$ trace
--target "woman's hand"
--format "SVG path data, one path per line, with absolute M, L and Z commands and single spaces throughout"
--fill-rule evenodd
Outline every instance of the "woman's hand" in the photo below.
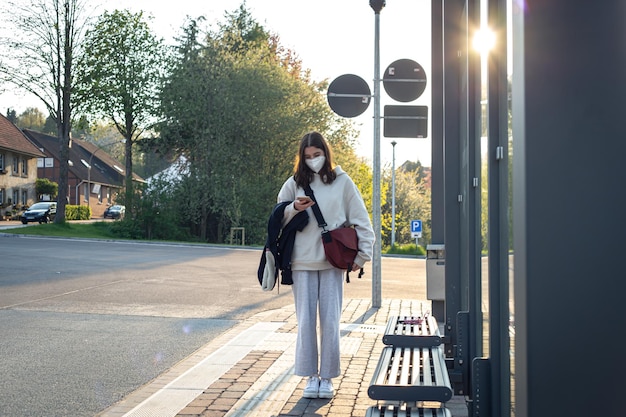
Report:
M 310 197 L 304 196 L 299 196 L 301 197 L 296 197 L 296 199 L 294 202 L 294 206 L 295 210 L 300 212 L 301 211 L 305 210 L 310 207 L 315 203 Z
M 351 272 L 357 271 L 361 269 L 362 267 L 355 263 L 352 263 L 352 267 Z

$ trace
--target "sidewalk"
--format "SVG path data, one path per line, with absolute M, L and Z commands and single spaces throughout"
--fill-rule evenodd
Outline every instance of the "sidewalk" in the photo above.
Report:
M 368 387 L 383 347 L 382 336 L 389 317 L 396 315 L 420 315 L 430 309 L 430 301 L 386 299 L 379 309 L 372 309 L 369 299 L 345 299 L 341 322 L 342 375 L 332 381 L 336 391 L 334 399 L 305 399 L 301 397 L 307 379 L 293 375 L 294 352 L 297 328 L 294 305 L 262 313 L 245 321 L 209 343 L 189 357 L 150 383 L 131 394 L 122 401 L 100 414 L 99 417 L 142 417 L 146 416 L 165 417 L 215 417 L 219 416 L 238 417 L 284 417 L 301 416 L 364 417 L 368 408 L 377 404 L 366 395 Z M 454 417 L 466 417 L 468 413 L 464 398 L 456 396 L 445 405 Z
M 23 227 L 26 225 L 23 225 L 20 221 L 14 220 L 4 220 L 0 221 L 0 229 L 9 229 L 19 227 Z M 33 224 L 38 224 L 36 223 L 30 223 Z
M 0 229 L 9 229 L 29 226 L 38 225 L 38 222 L 31 222 L 27 224 L 23 224 L 18 220 L 0 220 Z M 85 223 L 100 222 L 104 221 L 109 222 L 115 221 L 111 219 L 93 218 L 89 220 L 71 220 L 70 222 L 73 224 Z

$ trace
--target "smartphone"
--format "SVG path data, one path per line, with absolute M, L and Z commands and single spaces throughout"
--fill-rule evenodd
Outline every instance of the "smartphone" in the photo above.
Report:
M 310 197 L 306 196 L 299 196 L 295 198 L 300 201 L 298 202 L 305 203 L 312 201 L 312 199 Z

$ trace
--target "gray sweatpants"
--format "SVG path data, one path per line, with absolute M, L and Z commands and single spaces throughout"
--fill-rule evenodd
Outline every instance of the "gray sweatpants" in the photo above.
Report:
M 341 315 L 343 298 L 343 272 L 337 268 L 319 271 L 293 271 L 293 290 L 298 327 L 295 363 L 295 374 L 299 376 L 307 376 L 318 375 L 322 378 L 333 378 L 340 375 L 340 337 L 339 324 Z M 318 355 L 317 319 L 319 310 L 320 322 L 320 346 Z

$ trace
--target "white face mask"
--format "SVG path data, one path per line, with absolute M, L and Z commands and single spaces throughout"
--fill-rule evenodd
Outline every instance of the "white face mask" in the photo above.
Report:
M 313 172 L 318 173 L 324 165 L 325 161 L 325 156 L 319 156 L 314 158 L 305 160 L 306 165 L 310 168 Z

